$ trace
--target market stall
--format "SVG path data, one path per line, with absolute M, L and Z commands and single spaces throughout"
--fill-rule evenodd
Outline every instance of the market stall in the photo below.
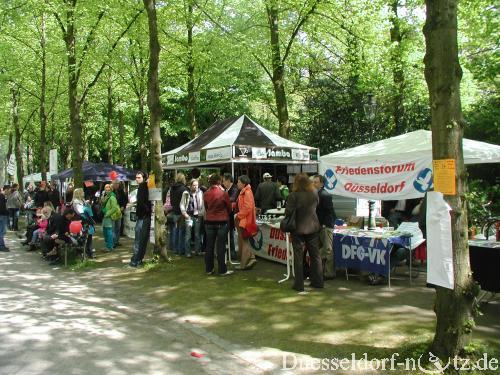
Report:
M 325 188 L 331 193 L 342 196 L 382 200 L 397 200 L 423 197 L 433 186 L 432 149 L 432 132 L 424 130 L 418 130 L 409 133 L 326 155 L 320 158 L 320 171 L 326 178 Z M 437 217 L 438 213 L 431 214 L 429 209 L 436 209 L 439 202 L 443 203 L 440 215 L 449 220 L 449 214 L 442 198 L 436 198 L 434 193 L 428 195 L 433 195 L 434 203 L 427 207 L 427 235 L 443 238 L 442 233 L 450 237 L 446 243 L 430 243 L 433 260 L 431 269 L 428 262 L 428 277 L 442 277 L 446 270 L 450 275 L 451 244 L 451 237 L 449 225 L 444 225 L 442 219 L 439 224 L 429 222 L 429 217 Z M 496 163 L 500 162 L 500 146 L 472 140 L 463 139 L 463 152 L 465 164 Z M 350 256 L 344 251 L 339 242 L 341 234 L 336 234 L 335 255 L 339 265 Z M 440 253 L 444 247 L 450 248 L 446 252 Z M 452 285 L 454 280 L 449 280 L 448 284 Z
M 332 194 L 350 197 L 383 200 L 409 199 L 422 197 L 433 185 L 432 174 L 432 131 L 418 130 L 409 133 L 325 155 L 320 158 L 320 171 L 327 179 L 326 189 Z M 500 146 L 467 139 L 463 139 L 464 164 L 495 163 L 500 162 Z
M 129 169 L 119 165 L 115 165 L 103 162 L 95 163 L 87 161 L 83 161 L 82 170 L 83 180 L 88 181 L 110 181 L 110 174 L 113 173 L 117 177 L 113 178 L 122 181 L 133 181 L 135 178 L 136 171 Z M 51 176 L 51 180 L 59 180 L 63 181 L 74 176 L 73 167 L 68 169 L 64 170 L 57 174 Z
M 260 179 L 263 171 L 269 171 L 274 177 L 277 166 L 281 166 L 289 177 L 301 172 L 314 173 L 318 172 L 319 154 L 318 149 L 290 141 L 275 134 L 258 124 L 247 116 L 244 115 L 217 121 L 196 138 L 181 146 L 162 154 L 164 168 L 168 170 L 189 169 L 196 167 L 223 167 L 234 176 L 246 174 L 251 178 L 254 174 Z
M 216 122 L 195 139 L 177 148 L 163 154 L 164 168 L 168 170 L 189 169 L 196 167 L 217 167 L 231 173 L 235 178 L 240 175 L 245 174 L 249 176 L 254 188 L 260 182 L 263 172 L 269 172 L 276 177 L 281 173 L 288 176 L 288 180 L 292 183 L 294 174 L 303 172 L 310 173 L 318 173 L 319 149 L 290 141 L 275 134 L 261 126 L 247 116 L 243 115 L 238 117 L 234 117 Z M 258 221 L 259 233 L 250 240 L 254 253 L 258 256 L 286 264 L 286 247 L 285 234 L 262 218 Z

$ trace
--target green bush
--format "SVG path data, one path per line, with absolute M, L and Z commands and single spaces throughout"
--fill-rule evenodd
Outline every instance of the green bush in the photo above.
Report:
M 497 185 L 490 186 L 482 180 L 469 180 L 469 191 L 466 196 L 468 208 L 468 220 L 469 226 L 480 226 L 488 216 L 492 215 L 495 216 L 500 212 L 500 187 Z M 484 207 L 488 202 L 492 202 L 488 207 Z

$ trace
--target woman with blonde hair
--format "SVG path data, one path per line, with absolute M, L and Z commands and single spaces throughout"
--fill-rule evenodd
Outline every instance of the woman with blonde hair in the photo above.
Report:
M 83 188 L 76 188 L 73 193 L 73 197 L 71 204 L 76 213 L 83 217 L 87 222 L 88 227 L 87 230 L 87 239 L 85 247 L 85 251 L 88 258 L 93 258 L 92 246 L 93 244 L 93 235 L 95 231 L 93 216 L 93 212 L 89 203 L 85 201 Z M 83 207 L 83 213 L 82 211 L 78 206 Z
M 292 192 L 288 197 L 284 216 L 295 215 L 295 230 L 291 233 L 294 256 L 294 264 L 295 280 L 292 288 L 300 292 L 304 292 L 304 252 L 306 245 L 308 250 L 310 259 L 310 272 L 311 286 L 315 288 L 323 288 L 323 278 L 322 263 L 319 248 L 319 236 L 320 224 L 316 212 L 316 208 L 319 203 L 319 198 L 312 182 L 306 173 L 302 173 L 295 176 Z

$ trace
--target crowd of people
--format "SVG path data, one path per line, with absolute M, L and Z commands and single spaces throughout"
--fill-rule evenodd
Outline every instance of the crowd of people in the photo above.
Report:
M 324 177 L 318 174 L 311 179 L 307 174 L 299 174 L 295 176 L 291 193 L 284 177 L 278 177 L 275 183 L 271 174 L 266 172 L 262 175 L 263 180 L 257 187 L 254 195 L 249 177 L 245 175 L 238 176 L 236 184 L 232 174 L 218 175 L 214 174 L 209 177 L 207 187 L 197 178 L 193 178 L 187 183 L 184 173 L 178 173 L 167 194 L 164 206 L 169 232 L 169 247 L 176 254 L 188 257 L 205 254 L 205 272 L 210 275 L 216 271 L 220 275 L 227 275 L 232 272 L 227 269 L 226 247 L 228 247 L 232 258 L 240 260 L 236 270 L 250 270 L 257 262 L 255 256 L 252 252 L 249 239 L 258 232 L 256 217 L 276 208 L 286 207 L 284 216 L 295 215 L 296 226 L 291 235 L 294 254 L 295 282 L 293 288 L 300 292 L 304 291 L 304 278 L 310 277 L 312 287 L 323 288 L 324 279 L 335 278 L 335 270 L 333 266 L 332 243 L 334 225 L 336 217 L 331 197 L 324 189 Z M 217 258 L 217 268 L 214 267 Z
M 322 288 L 325 278 L 335 278 L 332 255 L 332 240 L 335 217 L 331 197 L 323 188 L 323 177 L 319 174 L 310 179 L 307 174 L 296 174 L 291 192 L 284 177 L 278 177 L 275 183 L 270 173 L 264 173 L 262 181 L 253 192 L 250 179 L 246 174 L 235 179 L 230 173 L 209 175 L 207 187 L 199 178 L 193 178 L 187 183 L 184 173 L 178 173 L 167 192 L 164 207 L 167 218 L 169 249 L 174 253 L 184 257 L 204 256 L 206 274 L 230 275 L 232 271 L 227 268 L 226 245 L 229 249 L 231 258 L 240 260 L 236 270 L 251 270 L 257 262 L 248 240 L 258 232 L 256 217 L 273 209 L 285 207 L 285 216 L 294 215 L 296 226 L 290 235 L 294 253 L 295 280 L 293 288 L 300 292 L 304 290 L 304 279 L 310 277 L 312 287 Z M 128 197 L 120 181 L 114 181 L 98 194 L 69 186 L 62 197 L 56 185 L 42 183 L 35 188 L 29 186 L 25 194 L 19 191 L 18 186 L 4 187 L 0 194 L 0 251 L 8 251 L 3 240 L 5 229 L 18 230 L 18 219 L 21 208 L 27 212 L 26 240 L 22 243 L 34 251 L 39 246 L 45 258 L 53 263 L 60 261 L 57 249 L 57 245 L 74 243 L 75 239 L 70 230 L 71 221 L 79 219 L 85 223 L 86 242 L 84 251 L 87 257 L 93 258 L 93 236 L 96 230 L 96 219 L 102 219 L 102 230 L 106 251 L 111 251 L 118 246 L 123 224 L 122 220 Z M 152 210 L 147 183 L 148 175 L 139 171 L 136 175 L 137 186 L 135 239 L 129 267 L 139 267 L 142 263 L 146 252 L 151 224 L 151 214 Z
M 56 183 L 48 184 L 43 181 L 36 186 L 30 183 L 23 194 L 17 184 L 3 186 L 0 190 L 0 251 L 10 251 L 5 245 L 4 238 L 6 230 L 19 231 L 18 223 L 20 212 L 24 211 L 26 215 L 26 238 L 21 244 L 28 246 L 28 251 L 33 251 L 40 247 L 45 259 L 55 264 L 61 261 L 56 248 L 62 244 L 75 244 L 78 235 L 85 235 L 84 247 L 85 255 L 89 258 L 94 257 L 93 240 L 95 229 L 96 219 L 103 221 L 103 237 L 105 238 L 106 250 L 110 251 L 120 245 L 119 238 L 123 231 L 123 213 L 128 202 L 128 196 L 125 191 L 123 182 L 115 181 L 104 186 L 104 190 L 101 194 L 96 188 L 76 189 L 69 183 L 64 194 L 60 194 L 59 188 Z M 81 233 L 71 234 L 70 225 L 74 219 L 84 223 Z

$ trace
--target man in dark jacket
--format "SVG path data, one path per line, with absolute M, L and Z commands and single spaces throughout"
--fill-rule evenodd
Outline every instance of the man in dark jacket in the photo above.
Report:
M 71 208 L 65 209 L 64 214 L 54 213 L 49 217 L 49 221 L 45 236 L 42 241 L 41 246 L 43 254 L 49 257 L 49 260 L 57 261 L 57 254 L 54 249 L 56 241 L 68 243 L 72 242 L 69 236 L 69 228 L 71 220 L 75 217 L 75 211 Z
M 0 186 L 0 251 L 5 252 L 10 252 L 9 248 L 5 246 L 4 238 L 8 221 L 8 211 L 6 207 L 6 198 L 3 191 L 6 188 L 8 188 L 8 186 L 4 186 L 3 190 Z
M 170 234 L 171 237 L 170 242 L 173 246 L 173 253 L 180 255 L 185 255 L 185 221 L 181 211 L 180 203 L 184 192 L 189 191 L 186 185 L 186 176 L 182 173 L 176 173 L 175 182 L 171 187 L 168 194 L 170 198 L 170 202 L 172 207 L 172 212 L 169 214 L 171 219 L 174 224 L 173 229 Z
M 50 185 L 48 192 L 48 197 L 53 206 L 56 211 L 57 212 L 61 204 L 60 195 L 56 184 L 54 183 Z
M 256 191 L 255 198 L 256 207 L 260 209 L 260 214 L 265 214 L 267 210 L 277 208 L 277 201 L 282 199 L 280 191 L 277 184 L 272 181 L 272 175 L 267 172 L 263 174 L 263 182 L 259 184 Z
M 229 237 L 231 257 L 233 259 L 237 259 L 237 254 L 235 250 L 235 228 L 234 215 L 236 211 L 237 202 L 239 194 L 239 190 L 234 182 L 233 176 L 229 173 L 225 173 L 223 177 L 223 185 L 227 192 L 229 196 L 231 204 L 232 211 L 229 217 Z
M 133 267 L 137 267 L 142 264 L 143 259 L 146 252 L 148 242 L 151 223 L 151 204 L 149 200 L 149 195 L 147 183 L 147 173 L 140 171 L 136 175 L 136 182 L 138 183 L 137 200 L 136 213 L 137 219 L 135 227 L 135 234 L 133 254 L 129 266 Z
M 41 181 L 39 187 L 35 189 L 34 200 L 34 204 L 36 208 L 40 208 L 43 207 L 44 203 L 49 200 L 49 198 L 45 181 Z
M 315 175 L 313 178 L 314 187 L 318 190 L 319 202 L 316 211 L 321 228 L 320 231 L 320 253 L 322 258 L 324 279 L 333 279 L 336 275 L 334 264 L 333 247 L 333 239 L 334 225 L 336 218 L 335 212 L 333 207 L 332 196 L 324 189 L 324 177 L 321 175 Z

